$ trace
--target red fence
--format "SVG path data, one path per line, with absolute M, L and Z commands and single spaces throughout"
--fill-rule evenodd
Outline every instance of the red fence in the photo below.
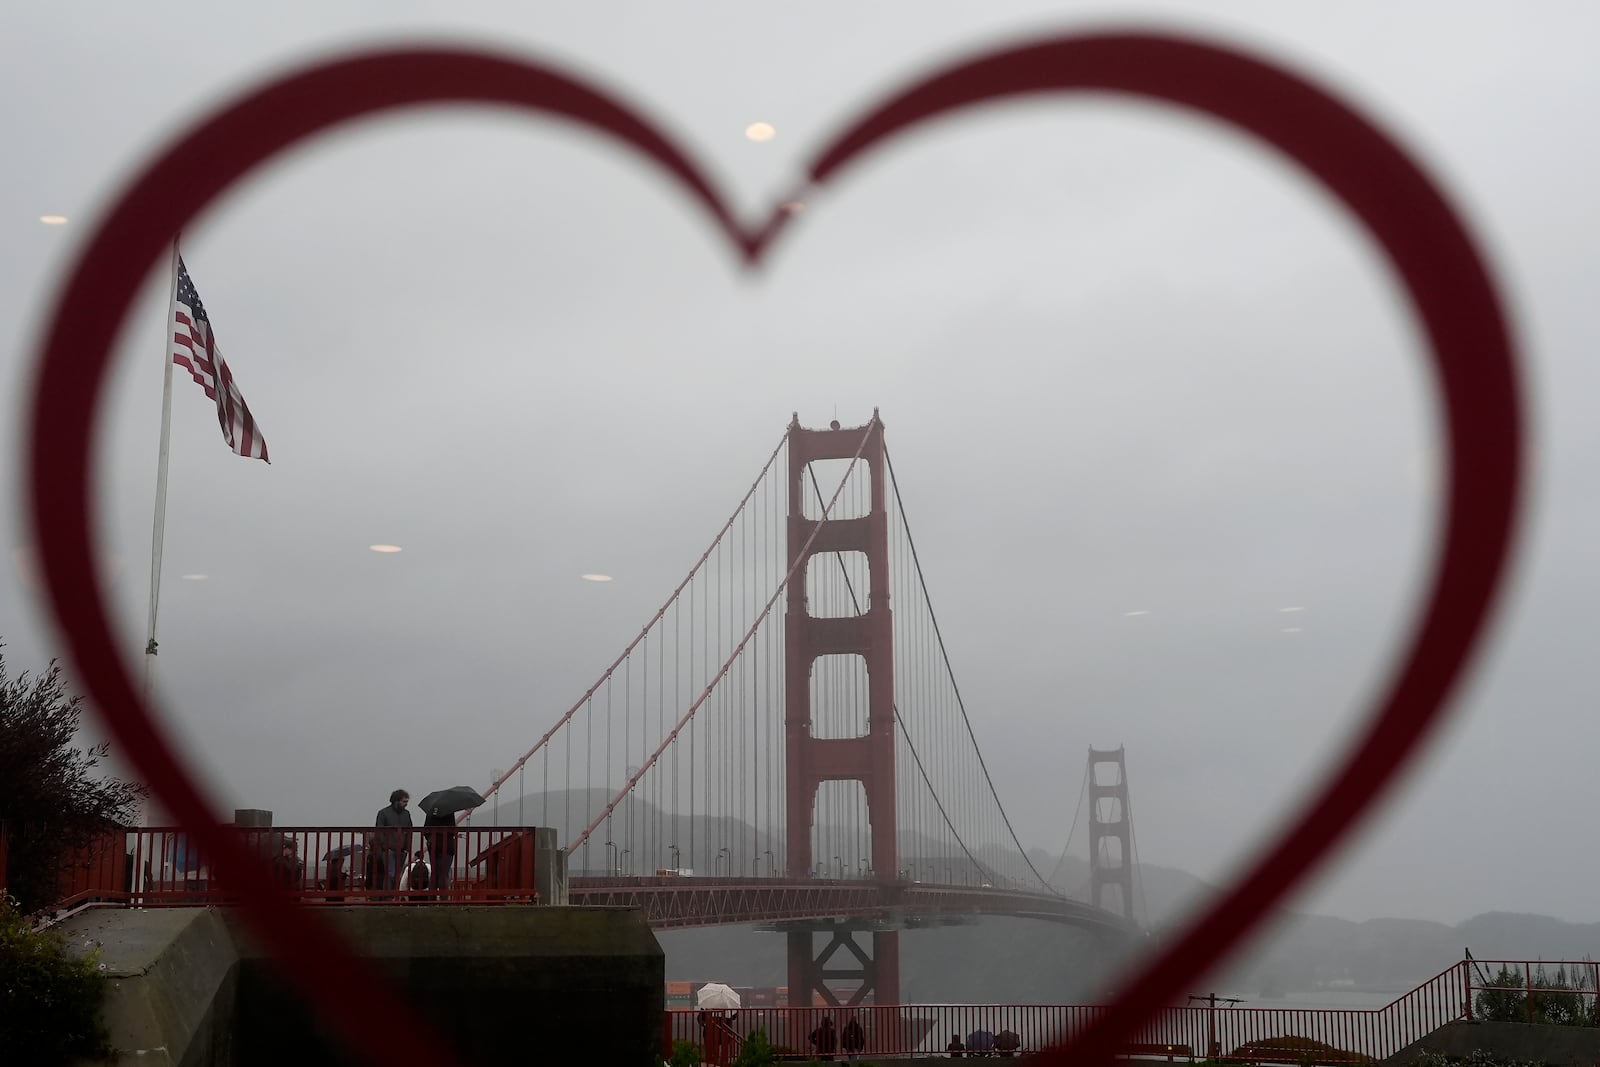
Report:
M 235 828 L 261 858 L 267 875 L 285 891 L 309 903 L 399 902 L 464 904 L 536 901 L 534 831 L 529 827 L 379 829 L 367 827 Z M 110 834 L 65 860 L 60 876 L 62 897 L 52 911 L 90 902 L 115 902 L 137 907 L 227 904 L 233 896 L 185 831 L 178 828 L 141 828 Z
M 860 1032 L 862 1056 L 944 1055 L 952 1039 L 960 1040 L 967 1057 L 976 1051 L 1002 1056 L 1009 1050 L 1020 1054 L 1076 1037 L 1106 1009 L 1090 1005 L 923 1005 L 839 1007 L 742 1008 L 732 1013 L 669 1010 L 664 1026 L 664 1051 L 669 1055 L 673 1042 L 685 1039 L 703 1047 L 706 1064 L 730 1063 L 738 1045 L 759 1028 L 782 1055 L 805 1059 L 824 1051 L 819 1045 L 831 1042 L 836 1057 L 850 1053 L 843 1039 L 852 1022 Z M 1243 1063 L 1362 1064 L 1384 1059 L 1448 1022 L 1471 1016 L 1471 987 L 1468 964 L 1458 964 L 1384 1007 L 1367 1011 L 1281 1008 L 1171 1007 L 1162 1009 L 1123 1049 L 1125 1055 L 1184 1061 L 1215 1058 Z

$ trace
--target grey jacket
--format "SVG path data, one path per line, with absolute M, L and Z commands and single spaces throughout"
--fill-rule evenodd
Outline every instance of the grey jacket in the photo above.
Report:
M 380 851 L 395 850 L 409 850 L 410 834 L 413 824 L 410 811 L 390 804 L 379 810 L 375 820 L 375 827 L 382 831 L 376 835 L 375 845 Z

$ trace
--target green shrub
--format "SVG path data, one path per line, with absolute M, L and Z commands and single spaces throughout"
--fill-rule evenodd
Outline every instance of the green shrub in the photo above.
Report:
M 733 1061 L 732 1067 L 769 1067 L 778 1062 L 777 1052 L 769 1043 L 764 1029 L 758 1028 L 748 1034 Z
M 1480 1049 L 1471 1052 L 1465 1057 L 1451 1057 L 1437 1051 L 1429 1050 L 1422 1051 L 1413 1059 L 1411 1067 L 1547 1067 L 1539 1061 L 1523 1061 L 1500 1058 Z
M 1541 964 L 1531 974 L 1502 965 L 1497 973 L 1487 979 L 1479 972 L 1474 978 L 1490 988 L 1480 988 L 1474 998 L 1474 1015 L 1484 1021 L 1533 1023 L 1546 1025 L 1595 1026 L 1597 1021 L 1592 993 L 1593 979 L 1587 968 L 1577 969 L 1569 976 L 1563 965 L 1550 975 Z
M 79 1058 L 108 1059 L 113 1051 L 100 1012 L 107 982 L 98 965 L 97 952 L 80 958 L 69 954 L 59 933 L 33 930 L 13 898 L 0 893 L 0 1034 L 4 1034 L 7 1062 L 51 1067 Z
M 688 1040 L 680 1039 L 673 1042 L 670 1063 L 670 1067 L 700 1067 L 703 1061 L 703 1053 L 700 1045 Z

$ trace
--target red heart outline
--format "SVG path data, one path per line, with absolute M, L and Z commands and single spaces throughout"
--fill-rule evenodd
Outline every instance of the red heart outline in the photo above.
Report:
M 894 135 L 935 116 L 974 104 L 1030 93 L 1099 90 L 1155 99 L 1215 116 L 1273 146 L 1321 182 L 1378 239 L 1424 327 L 1443 404 L 1450 461 L 1446 515 L 1425 607 L 1392 679 L 1344 760 L 1292 821 L 1251 861 L 1234 889 L 1135 975 L 1121 997 L 1081 1039 L 1038 1059 L 1050 1063 L 1107 1061 L 1124 1036 L 1218 961 L 1358 823 L 1445 715 L 1446 701 L 1480 638 L 1507 566 L 1519 503 L 1522 429 L 1518 368 L 1501 303 L 1482 256 L 1439 189 L 1394 141 L 1330 93 L 1281 68 L 1221 47 L 1148 32 L 1052 37 L 950 66 L 912 85 L 849 128 L 818 156 L 809 173 L 819 184 Z M 222 829 L 139 698 L 107 619 L 90 542 L 89 466 L 93 430 L 115 341 L 144 275 L 180 230 L 237 179 L 293 143 L 356 117 L 423 103 L 495 103 L 570 118 L 632 146 L 679 180 L 754 268 L 789 216 L 779 209 L 759 231 L 744 231 L 699 169 L 649 122 L 602 91 L 549 65 L 462 50 L 383 50 L 313 66 L 257 89 L 199 123 L 135 177 L 81 253 L 58 297 L 40 356 L 30 447 L 30 501 L 47 585 L 76 675 L 132 760 L 239 891 L 248 919 L 324 1022 L 382 1063 L 406 1054 L 456 1062 L 407 1012 L 401 998 L 335 938 L 323 920 L 276 893 L 265 877 L 248 877 L 256 862 Z

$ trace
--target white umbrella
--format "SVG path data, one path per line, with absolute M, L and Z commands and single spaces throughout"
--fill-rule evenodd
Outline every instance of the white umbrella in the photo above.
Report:
M 709 983 L 698 990 L 697 1002 L 699 1009 L 722 1010 L 737 1009 L 741 1007 L 741 999 L 737 992 L 725 984 L 717 983 Z

